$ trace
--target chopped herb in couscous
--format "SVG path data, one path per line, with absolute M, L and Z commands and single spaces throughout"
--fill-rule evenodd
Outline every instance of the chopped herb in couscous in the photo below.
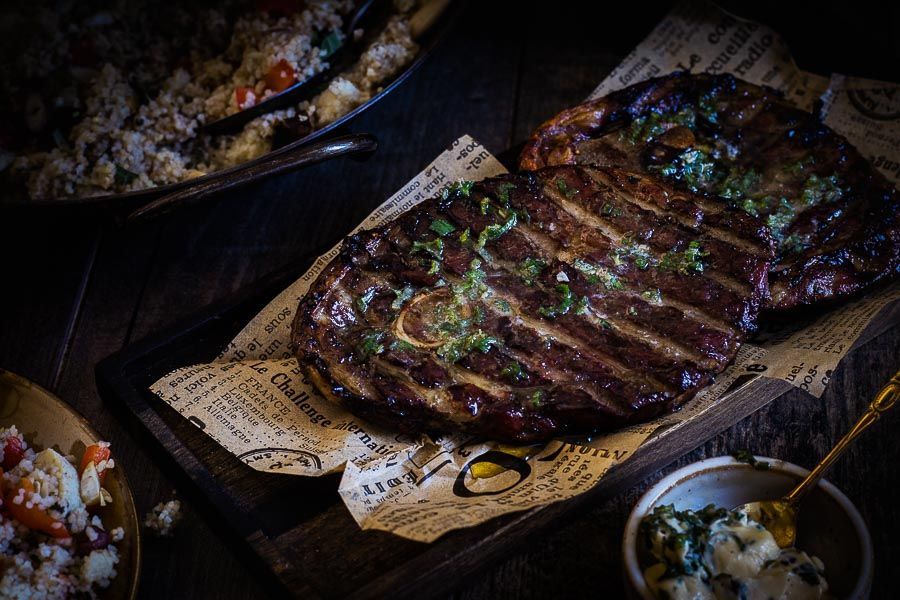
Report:
M 88 447 L 79 462 L 50 448 L 38 452 L 27 444 L 19 431 L 13 426 L 0 430 L 0 452 L 2 464 L 0 511 L 0 598 L 33 599 L 58 599 L 74 597 L 95 597 L 98 591 L 107 587 L 115 577 L 119 556 L 116 544 L 125 537 L 122 527 L 108 529 L 96 511 L 114 500 L 102 486 L 107 472 L 115 466 L 106 442 L 98 442 Z

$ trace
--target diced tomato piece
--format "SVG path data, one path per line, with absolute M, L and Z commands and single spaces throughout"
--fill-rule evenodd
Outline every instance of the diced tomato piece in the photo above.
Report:
M 108 445 L 104 444 L 93 444 L 87 447 L 81 461 L 78 473 L 80 477 L 88 465 L 93 462 L 97 470 L 99 481 L 103 483 L 106 472 L 105 464 L 101 469 L 101 463 L 110 459 L 111 453 Z
M 41 508 L 35 505 L 29 507 L 27 503 L 27 496 L 35 490 L 33 482 L 25 477 L 5 498 L 5 506 L 11 516 L 29 529 L 42 532 L 56 538 L 66 538 L 71 537 L 63 522 L 53 518 Z M 26 499 L 17 504 L 14 499 L 24 492 Z
M 238 109 L 243 110 L 251 107 L 256 104 L 256 96 L 252 87 L 237 87 L 235 90 L 235 98 Z
M 265 77 L 265 81 L 266 89 L 276 92 L 280 92 L 285 90 L 296 82 L 296 77 L 294 69 L 285 59 L 281 59 L 276 64 L 271 67 Z
M 259 12 L 263 12 L 278 16 L 289 16 L 301 11 L 305 6 L 305 2 L 298 0 L 256 0 L 256 8 Z
M 10 436 L 6 441 L 4 445 L 2 466 L 4 470 L 9 471 L 19 464 L 24 454 L 23 442 L 18 436 Z

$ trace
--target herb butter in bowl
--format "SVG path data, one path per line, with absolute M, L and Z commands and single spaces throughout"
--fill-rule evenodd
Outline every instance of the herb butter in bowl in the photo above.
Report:
M 756 457 L 752 464 L 726 456 L 697 462 L 672 473 L 648 490 L 633 509 L 626 526 L 623 545 L 625 584 L 632 598 L 702 599 L 761 598 L 805 599 L 810 598 L 866 598 L 871 584 L 873 559 L 870 536 L 856 509 L 838 489 L 824 480 L 801 504 L 796 548 L 780 549 L 768 531 L 745 514 L 731 509 L 751 500 L 781 497 L 808 473 L 803 468 L 777 460 Z

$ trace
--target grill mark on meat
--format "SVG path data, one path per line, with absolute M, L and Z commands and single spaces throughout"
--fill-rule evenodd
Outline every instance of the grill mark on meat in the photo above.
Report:
M 686 346 L 675 340 L 664 340 L 652 332 L 632 325 L 612 312 L 603 312 L 599 307 L 591 310 L 599 313 L 599 317 L 609 323 L 615 331 L 641 343 L 646 343 L 669 358 L 678 359 L 684 358 L 694 362 L 701 362 L 708 358 L 699 349 Z M 547 272 L 554 273 L 564 266 L 572 270 L 570 278 L 576 277 L 574 268 L 571 261 L 561 261 L 559 256 L 554 256 L 553 251 L 546 248 L 533 247 L 533 256 L 539 256 L 548 262 Z M 514 264 L 502 258 L 502 254 L 494 253 L 493 265 L 500 268 L 509 276 L 515 278 L 519 277 Z M 550 285 L 544 279 L 536 278 L 533 285 L 545 294 L 548 301 L 553 299 L 553 292 Z M 603 304 L 608 300 L 610 294 L 592 291 L 589 297 Z M 518 234 L 528 237 L 533 233 L 524 228 L 507 234 L 512 237 Z M 591 322 L 594 327 L 593 331 L 604 328 L 595 316 Z M 487 284 L 490 292 L 499 295 L 499 291 L 489 286 L 490 277 Z M 515 299 L 513 295 L 500 296 L 505 300 Z M 638 296 L 641 303 L 649 304 L 647 300 Z
M 687 357 L 679 355 L 677 351 L 663 345 L 648 332 L 642 332 L 642 335 L 628 335 L 629 331 L 623 329 L 603 327 L 596 318 L 584 323 L 590 327 L 582 331 L 582 323 L 568 324 L 569 320 L 574 320 L 571 313 L 560 318 L 570 327 L 578 331 L 580 336 L 593 340 L 608 339 L 618 348 L 638 350 L 643 354 L 649 351 L 648 359 L 661 366 Z M 521 307 L 519 300 L 522 295 L 509 292 L 519 287 L 519 275 L 514 272 L 506 262 L 495 257 L 491 264 L 491 269 L 486 271 L 488 276 L 485 282 L 491 292 L 511 303 L 515 302 L 517 306 Z M 534 282 L 540 284 L 533 286 L 530 291 L 541 293 L 539 305 L 546 306 L 555 304 L 558 300 L 545 282 Z M 604 312 L 600 317 L 612 322 Z M 691 351 L 692 357 L 697 355 Z M 520 307 L 519 312 L 525 312 Z M 694 362 L 692 358 L 688 363 Z
M 748 240 L 735 235 L 733 231 L 729 230 L 704 222 L 707 235 L 740 250 L 764 259 L 769 254 L 769 249 L 760 246 L 759 240 Z M 637 195 L 621 187 L 621 198 L 643 210 L 652 212 L 659 217 L 673 217 L 680 225 L 693 228 L 695 223 L 678 211 L 666 212 L 666 208 L 653 203 L 640 200 Z M 717 206 L 709 202 L 699 202 L 695 205 L 707 214 L 720 214 L 722 210 L 722 205 Z M 598 170 L 591 170 L 588 175 L 597 182 L 611 186 L 611 182 L 606 172 Z M 670 198 L 664 190 L 660 190 L 668 200 L 667 205 L 677 204 L 682 202 L 686 204 L 690 202 L 683 194 L 673 194 Z
M 589 356 L 599 364 L 611 367 L 618 372 L 618 379 L 630 378 L 640 380 L 642 376 L 642 371 L 621 363 L 608 355 L 600 355 L 586 346 L 581 341 L 577 342 L 559 329 L 551 327 L 543 321 L 532 321 L 519 315 L 520 319 L 531 328 L 540 336 L 549 336 L 559 339 L 565 339 L 567 344 L 573 347 L 585 356 Z M 681 358 L 680 354 L 671 351 L 663 346 L 664 340 L 658 339 L 654 336 L 648 336 L 646 332 L 642 335 L 632 335 L 641 338 L 644 342 L 648 342 L 647 337 L 653 337 L 649 341 L 656 349 L 662 351 L 673 359 Z M 519 305 L 514 295 L 505 295 L 493 288 L 488 284 L 488 292 L 498 298 L 506 300 L 512 305 Z M 703 360 L 703 356 L 689 348 L 683 351 L 691 361 L 696 362 Z M 675 390 L 668 385 L 658 379 L 652 379 L 648 382 L 655 386 Z M 404 341 L 422 343 L 408 337 L 405 332 L 396 336 Z M 472 380 L 466 382 L 475 384 L 484 389 L 484 379 L 481 378 L 477 381 Z M 450 368 L 458 374 L 463 371 L 454 365 Z M 459 284 L 459 279 L 447 278 L 452 283 Z M 485 306 L 486 312 L 493 313 L 489 307 Z M 628 332 L 627 326 L 623 326 L 621 330 Z M 497 261 L 498 266 L 505 262 Z M 637 332 L 636 327 L 630 330 Z M 416 302 L 415 297 L 410 303 Z M 617 322 L 610 318 L 611 323 Z M 441 345 L 437 343 L 432 346 Z
M 584 208 L 568 200 L 560 194 L 552 189 L 552 186 L 547 186 L 548 197 L 555 202 L 574 219 L 583 222 L 588 223 L 599 232 L 610 240 L 611 244 L 622 244 L 626 237 L 626 232 L 618 231 Z M 720 286 L 741 294 L 748 292 L 750 287 L 746 283 L 737 281 L 732 277 L 714 270 L 708 270 L 705 276 Z M 652 245 L 647 244 L 652 251 L 652 258 L 658 262 L 662 259 L 665 253 L 654 249 Z
M 684 402 L 733 359 L 744 330 L 752 327 L 768 265 L 753 253 L 710 236 L 708 224 L 729 223 L 729 211 L 707 214 L 690 194 L 678 208 L 696 225 L 688 227 L 670 211 L 649 210 L 623 197 L 623 173 L 604 171 L 604 184 L 587 169 L 567 167 L 531 175 L 498 177 L 475 185 L 469 195 L 427 201 L 384 227 L 349 237 L 338 256 L 320 275 L 298 307 L 292 338 L 303 369 L 328 398 L 341 403 L 360 416 L 406 431 L 456 428 L 500 440 L 529 442 L 647 419 Z M 604 197 L 627 211 L 622 220 L 643 220 L 660 232 L 657 238 L 637 242 L 682 248 L 694 238 L 710 246 L 704 273 L 689 274 L 613 260 L 623 235 L 608 236 L 560 205 L 552 186 L 558 177 L 569 177 L 580 193 L 572 202 L 586 212 L 597 211 Z M 729 252 L 737 256 L 728 276 L 744 283 L 739 292 L 714 282 L 710 273 Z M 748 241 L 767 232 L 755 222 L 736 222 L 735 235 Z M 622 280 L 589 279 L 580 258 Z M 524 280 L 520 262 L 528 257 L 546 265 Z M 460 343 L 469 336 L 490 341 L 447 354 L 449 345 Z M 512 211 L 518 215 L 516 225 L 499 230 Z M 437 219 L 449 223 L 453 233 L 438 233 Z M 659 289 L 664 295 L 653 300 L 639 292 Z M 459 237 L 468 228 L 468 241 Z
M 663 340 L 651 332 L 630 325 L 611 314 L 602 313 L 601 317 L 610 323 L 616 331 L 606 333 L 628 335 L 623 341 L 634 344 L 646 344 L 669 359 L 676 360 L 684 358 L 692 362 L 707 362 L 705 357 L 697 350 L 686 347 L 673 340 Z M 636 369 L 617 362 L 608 355 L 601 359 L 612 364 L 625 371 L 621 376 L 640 376 Z M 519 302 L 514 295 L 503 294 L 498 289 L 490 287 L 490 276 L 486 284 L 490 293 L 517 306 Z M 563 335 L 559 329 L 539 324 L 543 322 L 535 321 L 532 326 L 540 329 L 540 335 L 548 335 L 559 337 Z M 508 276 L 516 279 L 518 276 L 507 261 L 495 260 L 496 266 L 503 268 Z M 553 300 L 552 293 L 542 282 L 538 288 L 546 295 L 545 300 L 549 303 Z M 604 334 L 595 317 L 592 323 L 592 332 Z M 587 349 L 580 343 L 576 346 L 582 353 L 587 353 Z M 459 280 L 447 277 L 449 282 L 459 284 Z M 346 295 L 342 287 L 339 286 L 335 289 Z M 660 380 L 654 380 L 655 385 L 664 385 Z M 402 340 L 411 341 L 403 333 Z M 371 278 L 376 279 L 379 274 L 373 273 Z M 474 254 L 467 258 L 476 258 Z M 569 344 L 573 343 L 570 337 Z
M 780 248 L 769 272 L 769 308 L 784 309 L 850 295 L 900 274 L 900 193 L 844 138 L 821 123 L 816 116 L 797 109 L 773 91 L 724 75 L 675 73 L 668 76 L 651 79 L 566 110 L 538 128 L 523 150 L 520 162 L 522 169 L 534 169 L 549 165 L 586 164 L 621 167 L 657 179 L 664 178 L 677 188 L 703 192 L 697 202 L 708 212 L 713 204 L 730 204 L 767 219 L 774 230 Z M 685 214 L 664 206 L 663 213 L 681 221 Z M 682 158 L 693 152 L 691 167 Z M 735 239 L 745 252 L 756 253 Z
M 698 363 L 706 362 L 709 358 L 697 348 L 686 346 L 674 339 L 664 339 L 653 332 L 633 325 L 623 318 L 612 312 L 603 311 L 602 308 L 609 299 L 609 293 L 593 292 L 588 297 L 599 304 L 590 304 L 588 319 L 592 326 L 591 333 L 601 332 L 605 329 L 604 322 L 610 326 L 614 334 L 620 334 L 633 343 L 646 344 L 666 357 L 675 360 L 683 359 Z M 545 294 L 548 300 L 553 298 L 553 292 L 544 280 L 536 279 L 534 286 Z M 495 265 L 505 270 L 507 274 L 513 277 L 518 277 L 513 265 L 504 260 L 496 260 Z M 550 263 L 551 267 L 560 267 L 564 265 L 574 270 L 571 263 L 562 262 Z M 647 300 L 638 296 L 643 304 L 650 304 Z M 501 296 L 508 301 L 513 296 Z M 556 272 L 556 269 L 548 267 L 549 272 Z M 493 293 L 500 293 L 495 289 L 489 287 Z M 548 256 L 548 260 L 558 261 Z M 577 276 L 573 272 L 571 278 Z
M 549 337 L 571 348 L 600 365 L 611 370 L 614 375 L 623 380 L 629 378 L 640 381 L 644 380 L 651 385 L 663 388 L 667 390 L 675 390 L 671 385 L 649 374 L 637 367 L 626 364 L 600 348 L 591 346 L 583 339 L 573 335 L 567 328 L 561 328 L 554 323 L 544 320 L 540 320 L 530 317 L 523 308 L 521 303 L 516 295 L 506 293 L 502 289 L 488 285 L 488 289 L 495 298 L 508 302 L 512 309 L 518 324 L 533 332 L 539 337 Z M 447 279 L 457 284 L 459 280 Z
M 606 236 L 601 236 L 609 244 L 602 248 L 596 243 L 587 243 L 587 247 L 573 246 L 563 249 L 562 244 L 566 243 L 570 244 L 577 243 L 572 241 L 578 236 L 559 234 L 559 227 L 547 235 L 542 232 L 537 232 L 532 226 L 521 229 L 523 234 L 537 236 L 539 240 L 542 236 L 551 239 L 558 257 L 567 256 L 566 262 L 570 262 L 580 254 L 585 254 L 597 249 L 601 250 L 600 255 L 595 254 L 591 257 L 599 264 L 606 268 L 613 270 L 614 266 L 609 259 L 609 253 L 615 249 L 612 241 Z M 715 323 L 719 326 L 729 328 L 733 326 L 734 315 L 729 314 L 724 304 L 708 303 L 705 298 L 698 302 L 699 306 L 692 311 L 693 314 L 704 315 L 705 320 Z M 639 287 L 650 288 L 659 288 L 664 292 L 663 299 L 668 298 L 673 290 L 672 281 L 666 277 L 657 282 L 650 273 L 636 269 L 631 269 L 627 274 L 629 280 Z M 553 212 L 552 221 L 557 223 L 565 219 L 572 219 L 571 215 L 565 212 L 559 213 Z M 710 313 L 705 307 L 714 308 L 722 311 L 720 316 Z M 719 290 L 711 287 L 708 294 L 714 297 L 718 294 Z M 680 303 L 671 304 L 684 311 L 684 305 Z M 710 283 L 704 279 L 701 284 L 705 286 Z M 600 232 L 589 231 L 600 236 Z M 540 244 L 548 248 L 550 244 Z M 765 295 L 765 289 L 759 292 Z M 572 220 L 577 223 L 577 218 Z M 581 229 L 582 233 L 587 229 Z
M 445 390 L 430 389 L 416 382 L 408 372 L 377 357 L 372 359 L 372 363 L 378 373 L 398 379 L 404 388 L 427 400 L 430 407 L 442 412 L 450 401 Z M 469 368 L 463 368 L 456 364 L 452 364 L 447 367 L 453 377 L 451 379 L 476 387 L 489 397 L 501 398 L 511 393 L 511 386 L 494 381 Z M 607 386 L 619 385 L 626 388 L 630 387 L 623 378 L 613 377 L 603 389 L 602 393 L 579 386 L 580 390 L 592 397 L 597 403 L 606 406 L 613 406 L 617 398 L 620 403 L 624 398 Z M 533 322 L 529 326 L 538 336 L 549 335 L 584 354 L 595 354 L 582 345 L 581 341 L 576 341 L 560 331 L 548 327 L 542 322 Z M 535 356 L 521 353 L 507 353 L 511 356 L 533 365 L 536 361 Z M 640 378 L 640 372 L 634 371 L 623 365 L 622 377 L 628 377 L 632 379 Z M 653 385 L 667 387 L 660 381 L 650 381 Z M 338 288 L 338 294 L 346 297 L 346 291 L 342 288 Z M 615 362 L 607 357 L 605 362 L 613 367 Z M 560 370 L 551 368 L 556 376 L 561 376 Z M 527 324 L 527 319 L 520 316 L 520 320 Z

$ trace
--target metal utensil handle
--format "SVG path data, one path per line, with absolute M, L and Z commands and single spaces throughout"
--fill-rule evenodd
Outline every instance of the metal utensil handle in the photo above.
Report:
M 273 176 L 340 156 L 366 154 L 376 151 L 378 141 L 371 134 L 354 134 L 306 145 L 290 151 L 276 154 L 256 164 L 235 172 L 223 173 L 221 177 L 213 177 L 195 186 L 189 186 L 166 195 L 130 213 L 125 220 L 129 224 L 166 213 L 179 205 L 192 204 L 211 194 L 237 187 L 256 179 Z
M 854 425 L 816 466 L 799 485 L 794 488 L 783 500 L 794 506 L 817 484 L 826 471 L 853 441 L 885 412 L 892 408 L 900 397 L 900 370 L 891 379 L 879 392 L 869 406 L 867 410 Z
M 409 22 L 410 35 L 414 39 L 418 39 L 428 31 L 434 23 L 441 15 L 450 3 L 450 0 L 428 0 L 410 17 Z

